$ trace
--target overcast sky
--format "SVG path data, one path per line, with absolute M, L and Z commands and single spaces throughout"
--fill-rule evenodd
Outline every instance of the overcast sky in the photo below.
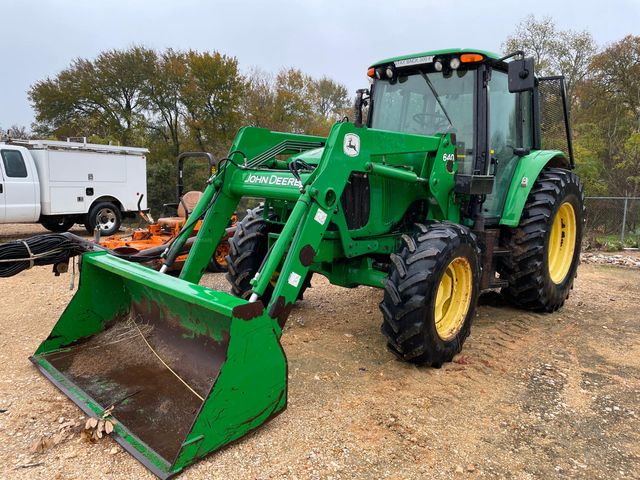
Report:
M 503 40 L 527 14 L 551 15 L 560 28 L 588 29 L 600 45 L 615 41 L 628 34 L 640 35 L 640 0 L 575 1 L 537 0 L 533 2 L 468 0 L 458 1 L 436 0 L 369 0 L 365 2 L 324 0 L 272 1 L 138 0 L 0 0 L 0 45 L 3 52 L 0 71 L 0 126 L 5 129 L 14 124 L 29 126 L 34 119 L 26 91 L 37 80 L 54 75 L 78 57 L 91 58 L 103 50 L 139 44 L 158 49 L 169 47 L 177 49 L 216 50 L 237 57 L 244 71 L 254 66 L 274 72 L 283 67 L 297 67 L 314 76 L 327 75 L 346 84 L 350 92 L 366 85 L 366 68 L 374 61 L 391 56 L 440 48 L 469 47 L 499 51 Z

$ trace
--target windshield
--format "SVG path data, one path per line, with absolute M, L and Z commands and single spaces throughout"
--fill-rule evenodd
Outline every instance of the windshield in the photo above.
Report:
M 413 73 L 409 75 L 400 75 L 396 81 L 376 80 L 373 96 L 373 109 L 370 127 L 378 129 L 424 135 L 451 132 L 456 134 L 458 162 L 462 162 L 458 170 L 461 174 L 471 168 L 474 126 L 473 119 L 475 76 L 475 70 L 458 70 L 448 74 L 439 72 L 427 73 Z

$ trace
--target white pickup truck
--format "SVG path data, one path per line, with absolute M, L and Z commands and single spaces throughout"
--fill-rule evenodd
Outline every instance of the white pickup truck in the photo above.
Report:
M 139 148 L 44 140 L 12 140 L 0 144 L 0 223 L 40 223 L 46 228 L 55 232 L 67 231 L 74 223 L 84 224 L 88 232 L 93 233 L 97 227 L 104 236 L 118 232 L 123 216 L 134 216 L 138 210 L 147 211 L 146 149 Z

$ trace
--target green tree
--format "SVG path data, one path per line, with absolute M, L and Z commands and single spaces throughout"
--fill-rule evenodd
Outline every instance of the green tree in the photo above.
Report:
M 171 203 L 176 201 L 175 170 L 175 161 L 170 158 L 162 158 L 148 163 L 147 172 L 147 182 L 148 204 L 152 211 L 152 213 L 156 218 L 164 213 L 162 206 L 167 203 Z M 169 215 L 173 212 L 165 212 Z
M 133 47 L 127 50 L 111 50 L 100 54 L 95 60 L 77 59 L 70 66 L 55 77 L 36 82 L 29 91 L 29 97 L 36 112 L 36 130 L 40 133 L 46 132 L 59 136 L 89 136 L 93 134 L 116 140 L 123 144 L 130 144 L 137 138 L 136 131 L 140 126 L 144 111 L 147 106 L 146 98 L 142 94 L 145 84 L 154 68 L 155 53 L 151 50 L 141 47 Z
M 274 80 L 271 74 L 260 69 L 254 67 L 246 74 L 245 95 L 243 95 L 241 108 L 245 124 L 252 126 L 264 128 L 274 128 L 273 115 L 275 99 L 274 88 Z
M 591 125 L 592 136 L 598 136 L 601 140 L 601 146 L 598 153 L 602 168 L 602 175 L 610 194 L 633 194 L 638 192 L 637 181 L 639 166 L 637 162 L 637 135 L 640 129 L 640 37 L 628 36 L 614 43 L 592 58 L 590 65 L 591 74 L 578 90 L 579 106 L 575 116 L 576 123 Z
M 577 171 L 585 185 L 586 194 L 591 196 L 608 195 L 608 187 L 604 163 L 602 160 L 602 155 L 606 148 L 606 144 L 597 125 L 585 122 L 586 123 L 577 123 L 573 126 L 574 142 L 574 155 L 576 162 Z
M 237 59 L 215 52 L 211 53 L 190 51 L 185 55 L 188 71 L 188 79 L 181 91 L 181 96 L 186 112 L 186 124 L 200 149 L 204 151 L 211 151 L 218 155 L 227 150 L 232 139 L 241 125 L 242 119 L 240 112 L 241 99 L 245 91 L 245 80 L 239 71 Z
M 275 129 L 282 131 L 290 131 L 296 133 L 300 133 L 309 132 L 310 120 L 313 120 L 314 112 L 314 89 L 311 77 L 296 69 L 282 69 L 276 77 L 274 87 L 275 96 L 273 114 L 272 118 Z
M 640 132 L 635 131 L 631 134 L 625 143 L 623 150 L 623 156 L 617 167 L 625 171 L 626 173 L 625 177 L 629 188 L 625 193 L 630 196 L 638 196 L 640 193 Z
M 163 203 L 174 201 L 175 175 L 175 161 L 180 152 L 191 150 L 208 151 L 219 157 L 225 154 L 239 128 L 247 124 L 275 130 L 327 134 L 332 124 L 347 112 L 349 100 L 344 86 L 326 77 L 315 79 L 297 69 L 282 70 L 277 76 L 255 69 L 244 75 L 240 73 L 237 59 L 217 52 L 178 51 L 170 49 L 160 52 L 142 47 L 134 47 L 124 50 L 112 50 L 101 53 L 94 59 L 77 59 L 55 76 L 35 83 L 29 91 L 30 99 L 36 113 L 35 134 L 40 137 L 88 137 L 93 143 L 115 141 L 123 144 L 147 146 L 150 150 L 148 157 L 148 183 L 149 203 L 155 214 L 159 213 Z M 184 174 L 193 186 L 201 186 L 208 173 L 204 165 L 188 164 Z
M 640 36 L 634 36 L 628 35 L 618 42 L 613 43 L 602 52 L 594 57 L 591 66 L 593 73 L 593 84 L 604 93 L 608 101 L 619 102 L 625 110 L 634 117 L 635 121 L 634 131 L 640 130 Z
M 336 121 L 340 120 L 345 116 L 345 112 L 350 108 L 350 101 L 346 87 L 325 76 L 321 78 L 313 81 L 313 94 L 315 98 L 315 110 L 317 114 L 327 119 Z
M 166 142 L 171 144 L 171 154 L 175 156 L 179 155 L 181 148 L 182 125 L 181 120 L 184 114 L 181 93 L 188 81 L 188 68 L 185 54 L 168 49 L 160 57 L 155 60 L 152 74 L 144 86 L 142 92 L 147 101 L 148 108 L 152 115 L 147 122 L 147 128 L 155 131 Z

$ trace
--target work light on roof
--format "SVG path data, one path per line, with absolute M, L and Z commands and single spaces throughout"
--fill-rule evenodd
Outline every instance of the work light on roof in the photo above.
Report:
M 385 74 L 386 73 L 387 78 L 391 79 L 394 77 L 395 71 L 393 67 L 391 66 L 387 66 L 386 70 Z

